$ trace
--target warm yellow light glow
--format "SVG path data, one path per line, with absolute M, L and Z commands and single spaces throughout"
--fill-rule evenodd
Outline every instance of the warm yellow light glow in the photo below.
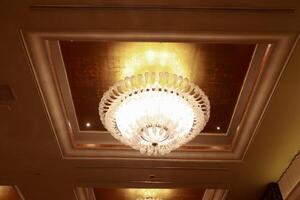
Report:
M 157 156 L 167 154 L 190 141 L 202 131 L 206 124 L 209 118 L 209 101 L 207 97 L 199 87 L 185 79 L 174 74 L 170 74 L 166 73 L 154 73 L 134 76 L 118 82 L 107 91 L 102 98 L 99 104 L 99 112 L 100 118 L 105 127 L 115 138 L 137 150 L 144 154 L 151 156 Z
M 109 47 L 108 56 L 112 58 L 108 64 L 115 75 L 116 83 L 104 94 L 99 104 L 99 112 L 101 120 L 104 126 L 113 136 L 124 144 L 128 145 L 144 154 L 151 156 L 165 155 L 187 143 L 197 136 L 204 128 L 209 118 L 209 101 L 207 97 L 199 87 L 192 82 L 196 76 L 194 67 L 198 66 L 200 52 L 196 50 L 196 44 L 188 43 L 146 42 L 115 42 Z
M 193 78 L 191 72 L 194 65 L 194 54 L 195 48 L 192 43 L 188 43 L 148 42 L 122 42 L 114 44 L 113 52 L 118 58 L 118 64 L 120 67 L 120 71 L 117 78 L 119 80 L 123 79 L 127 77 L 139 74 L 143 74 L 146 72 L 166 72 L 189 78 L 191 81 Z
M 96 144 L 85 144 L 85 146 L 89 148 L 93 148 L 97 146 Z
M 151 50 L 148 50 L 145 54 L 147 61 L 147 62 L 151 64 L 151 62 L 152 64 L 155 58 L 155 52 Z
M 0 199 L 6 199 L 17 198 L 17 195 L 14 189 L 12 188 L 14 187 L 8 186 L 0 186 Z
M 206 124 L 209 118 L 209 101 L 207 97 L 199 87 L 185 79 L 174 74 L 162 73 L 146 73 L 143 75 L 137 75 L 118 82 L 107 91 L 103 96 L 99 104 L 99 112 L 100 118 L 105 127 L 115 138 L 137 150 L 144 154 L 151 156 L 157 156 L 167 154 L 190 141 L 202 131 Z
M 130 198 L 131 199 L 144 198 L 148 196 L 150 196 L 162 199 L 166 199 L 171 197 L 172 193 L 171 194 L 171 189 L 139 189 L 135 188 L 137 189 L 127 189 L 128 193 L 128 195 Z

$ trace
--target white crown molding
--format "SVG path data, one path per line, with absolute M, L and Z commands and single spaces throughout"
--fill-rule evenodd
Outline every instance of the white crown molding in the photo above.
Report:
M 282 193 L 283 199 L 288 200 L 299 200 L 300 196 L 300 155 L 299 153 L 291 163 L 287 169 L 283 174 L 278 182 L 281 193 Z
M 93 189 L 91 188 L 82 187 L 78 187 L 74 189 L 74 192 L 77 200 L 96 200 Z
M 203 197 L 202 200 L 225 200 L 228 193 L 228 190 L 218 189 L 206 189 Z
M 163 158 L 157 158 L 154 160 L 174 161 L 213 161 L 217 162 L 232 161 L 242 161 L 261 121 L 262 117 L 292 50 L 296 39 L 296 35 L 287 33 L 253 33 L 249 34 L 241 33 L 212 33 L 202 32 L 166 33 L 144 32 L 106 32 L 96 31 L 84 32 L 80 31 L 76 32 L 36 31 L 21 31 L 25 49 L 29 59 L 36 82 L 48 116 L 49 122 L 57 139 L 63 158 L 68 159 L 98 159 L 153 160 L 152 158 L 146 157 L 141 155 L 136 151 L 114 147 L 105 148 L 97 146 L 97 143 L 106 142 L 112 146 L 117 143 L 107 134 L 88 134 L 80 133 L 76 128 L 76 118 L 70 113 L 72 102 L 66 102 L 66 98 L 62 94 L 67 94 L 69 89 L 67 84 L 61 84 L 58 74 L 62 74 L 63 66 L 61 59 L 55 59 L 60 56 L 53 49 L 58 48 L 58 40 L 91 40 L 95 41 L 104 40 L 135 41 L 139 40 L 150 41 L 188 41 L 240 43 L 251 43 L 258 44 L 256 50 L 260 58 L 258 59 L 253 58 L 251 65 L 257 65 L 248 71 L 247 77 L 255 81 L 251 84 L 244 84 L 237 106 L 242 105 L 241 109 L 236 109 L 234 116 L 239 114 L 238 118 L 234 123 L 234 118 L 231 124 L 234 124 L 231 133 L 224 136 L 214 136 L 206 135 L 200 136 L 199 140 L 195 139 L 197 146 L 199 141 L 199 150 L 187 151 L 183 151 L 179 150 L 168 155 Z M 243 91 L 249 91 L 245 98 L 241 98 Z M 202 150 L 203 145 L 209 149 Z M 249 71 L 254 71 L 252 75 Z

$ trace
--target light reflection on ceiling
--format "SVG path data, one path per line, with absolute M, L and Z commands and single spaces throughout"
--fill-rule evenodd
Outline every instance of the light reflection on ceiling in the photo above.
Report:
M 171 189 L 138 189 L 134 188 L 136 189 L 129 189 L 127 190 L 128 194 L 128 197 L 133 199 L 136 200 L 142 199 L 146 198 L 146 199 L 151 197 L 152 198 L 160 199 L 164 199 L 172 197 L 172 193 Z
M 96 199 L 97 200 L 107 199 L 120 200 L 176 200 L 201 200 L 206 190 L 205 188 L 169 188 L 94 188 L 94 192 Z
M 211 103 L 211 117 L 203 132 L 208 133 L 224 134 L 227 132 L 238 97 L 250 63 L 255 46 L 254 44 L 227 44 L 183 42 L 136 42 L 102 41 L 60 41 L 60 47 L 71 91 L 72 97 L 79 126 L 81 130 L 92 131 L 105 131 L 105 129 L 99 121 L 98 107 L 99 99 L 108 88 L 115 83 L 131 75 L 144 74 L 144 72 L 166 72 L 179 75 L 187 78 L 192 82 L 201 87 L 209 98 Z
M 0 186 L 0 200 L 21 200 L 18 194 L 13 187 L 9 186 Z
M 191 43 L 170 43 L 166 42 L 162 43 L 158 42 L 126 42 L 122 43 L 116 43 L 113 47 L 112 53 L 119 57 L 120 66 L 122 66 L 121 71 L 117 78 L 120 80 L 126 77 L 139 74 L 143 74 L 146 72 L 166 72 L 176 74 L 187 78 L 192 79 L 192 71 L 194 71 L 191 66 L 193 66 L 194 62 L 194 57 L 195 45 Z

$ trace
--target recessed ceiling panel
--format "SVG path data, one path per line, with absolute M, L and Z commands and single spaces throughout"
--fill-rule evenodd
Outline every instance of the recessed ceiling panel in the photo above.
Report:
M 203 196 L 205 192 L 205 188 L 183 189 L 140 189 L 134 188 L 130 189 L 110 188 L 94 188 L 94 192 L 96 199 L 97 200 L 111 199 L 116 200 L 150 200 L 151 198 L 161 200 L 195 200 L 199 200 L 203 199 Z
M 104 92 L 117 81 L 129 76 L 146 72 L 165 72 L 174 73 L 188 78 L 198 85 L 209 97 L 211 104 L 211 117 L 203 132 L 208 133 L 226 133 L 232 118 L 237 101 L 255 48 L 255 44 L 202 43 L 138 42 L 119 42 L 105 41 L 101 42 L 85 41 L 60 41 L 60 46 L 66 70 L 79 127 L 82 130 L 106 131 L 99 119 L 98 110 L 99 102 Z
M 115 32 L 67 33 L 55 32 L 29 32 L 24 35 L 24 42 L 32 63 L 32 69 L 44 101 L 53 130 L 58 139 L 64 158 L 113 159 L 142 159 L 154 161 L 153 166 L 162 161 L 238 161 L 242 160 L 260 123 L 262 116 L 283 69 L 295 39 L 293 35 L 271 34 L 191 33 L 134 33 L 122 34 Z M 190 142 L 177 150 L 163 157 L 155 158 L 145 156 L 134 150 L 121 144 L 110 135 L 101 124 L 98 113 L 98 104 L 104 92 L 116 82 L 129 76 L 146 72 L 160 72 L 174 73 L 186 77 L 203 89 L 211 101 L 211 116 L 205 130 Z

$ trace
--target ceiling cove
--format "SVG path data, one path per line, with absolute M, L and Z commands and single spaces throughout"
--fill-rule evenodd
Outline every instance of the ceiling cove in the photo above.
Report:
M 45 106 L 54 133 L 57 137 L 63 158 L 81 159 L 126 159 L 130 160 L 141 159 L 147 160 L 192 161 L 241 161 L 244 157 L 262 117 L 269 100 L 284 68 L 296 38 L 294 34 L 276 34 L 258 33 L 254 34 L 234 33 L 213 33 L 191 32 L 187 33 L 125 32 L 103 32 L 99 31 L 81 32 L 66 32 L 22 30 L 22 37 L 35 79 Z M 185 63 L 186 67 L 181 72 L 201 86 L 208 93 L 212 103 L 212 115 L 211 120 L 205 130 L 191 142 L 183 146 L 171 154 L 156 158 L 144 156 L 121 144 L 106 132 L 97 116 L 97 104 L 103 93 L 111 83 L 129 74 L 130 70 L 126 69 L 126 60 L 121 52 L 127 48 L 127 53 L 132 49 L 140 48 L 140 54 L 147 46 L 153 48 L 171 49 L 180 62 Z M 132 51 L 132 55 L 137 52 Z

